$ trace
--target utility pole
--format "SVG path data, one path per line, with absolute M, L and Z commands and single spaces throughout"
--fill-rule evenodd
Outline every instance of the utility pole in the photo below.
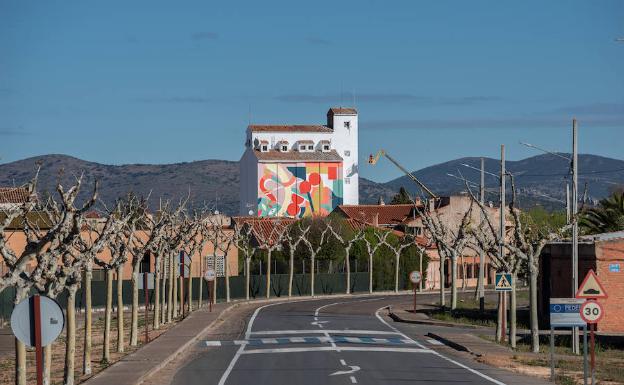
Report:
M 485 267 L 484 260 L 485 256 L 483 250 L 480 250 L 479 275 L 479 289 L 479 301 L 480 311 L 484 313 L 485 307 L 485 294 L 484 287 L 485 285 L 484 280 L 485 276 L 484 265 Z M 484 203 L 484 193 L 485 195 L 484 178 L 485 173 L 484 170 L 484 158 L 481 158 L 480 186 L 480 202 L 483 207 Z M 484 217 L 482 209 L 480 213 L 481 222 L 483 222 Z
M 505 145 L 501 143 L 501 158 L 500 189 L 500 235 L 499 255 L 501 260 L 504 260 L 505 229 L 505 198 L 506 193 L 505 189 L 506 185 L 505 154 Z M 506 330 L 506 320 L 507 316 L 506 309 L 506 292 L 499 292 L 501 297 L 500 301 L 502 309 L 501 341 L 505 342 Z
M 578 205 L 578 150 L 577 127 L 577 121 L 574 117 L 572 127 L 572 145 L 573 149 L 572 154 L 572 217 L 572 286 L 572 297 L 574 297 L 578 288 Z M 573 328 L 572 348 L 574 354 L 580 354 L 579 337 L 579 327 Z
M 569 224 L 571 219 L 570 200 L 570 188 L 569 183 L 566 183 L 566 224 Z

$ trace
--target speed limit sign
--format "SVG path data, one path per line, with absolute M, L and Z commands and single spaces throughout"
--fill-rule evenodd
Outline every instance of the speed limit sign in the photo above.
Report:
M 597 323 L 601 320 L 604 315 L 604 312 L 601 305 L 597 302 L 592 300 L 588 300 L 582 304 L 580 310 L 580 314 L 582 319 L 589 324 L 593 324 Z
M 421 280 L 421 273 L 418 271 L 412 271 L 409 276 L 410 281 L 415 284 L 419 283 Z
M 204 279 L 209 282 L 214 281 L 216 277 L 216 274 L 214 269 L 209 268 L 209 269 L 206 270 L 204 275 Z

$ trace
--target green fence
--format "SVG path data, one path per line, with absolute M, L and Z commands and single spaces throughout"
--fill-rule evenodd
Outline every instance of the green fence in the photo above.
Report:
M 341 273 L 327 274 L 328 273 L 315 274 L 315 295 L 321 295 L 342 294 L 346 292 L 346 275 Z M 272 274 L 270 297 L 277 297 L 288 296 L 288 274 Z M 9 288 L 0 293 L 0 319 L 8 320 L 12 311 L 15 292 L 14 288 Z M 310 274 L 295 274 L 293 280 L 293 296 L 305 296 L 310 295 Z M 266 294 L 266 275 L 252 275 L 250 279 L 250 298 L 264 298 Z M 106 289 L 104 281 L 92 281 L 92 307 L 97 308 L 105 307 L 105 297 Z M 234 276 L 229 278 L 230 284 L 230 299 L 240 299 L 245 298 L 245 276 Z M 351 293 L 368 292 L 368 272 L 351 273 Z M 394 286 L 393 280 L 374 279 L 374 291 L 393 290 Z M 123 301 L 126 306 L 132 303 L 132 282 L 126 279 L 123 283 Z M 217 278 L 217 301 L 225 300 L 225 277 Z M 76 307 L 84 309 L 84 290 L 79 290 L 76 297 Z M 200 278 L 193 278 L 193 299 L 197 301 L 199 294 L 199 284 Z M 57 299 L 61 307 L 65 308 L 67 303 L 67 293 L 63 292 Z M 407 289 L 407 279 L 402 273 L 399 284 L 400 289 Z M 202 289 L 204 301 L 208 300 L 208 286 L 204 281 Z M 113 281 L 113 304 L 115 307 L 117 292 L 117 284 Z M 139 294 L 139 303 L 144 304 L 144 293 L 140 289 Z M 149 303 L 153 302 L 154 291 L 149 290 Z M 188 282 L 185 280 L 185 297 L 188 298 Z M 168 286 L 164 292 L 166 296 Z

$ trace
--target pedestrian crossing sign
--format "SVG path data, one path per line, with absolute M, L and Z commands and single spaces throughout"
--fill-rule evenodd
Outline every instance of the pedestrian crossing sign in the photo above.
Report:
M 512 277 L 510 273 L 496 273 L 495 286 L 495 291 L 512 291 Z

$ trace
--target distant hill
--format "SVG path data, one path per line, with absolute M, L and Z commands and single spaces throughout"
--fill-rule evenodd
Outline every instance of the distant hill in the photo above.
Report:
M 81 198 L 85 199 L 96 177 L 100 183 L 100 197 L 107 205 L 130 191 L 143 196 L 150 195 L 150 206 L 156 208 L 161 198 L 176 200 L 183 198 L 190 192 L 190 200 L 197 205 L 206 204 L 227 214 L 238 214 L 239 178 L 238 162 L 217 160 L 211 160 L 159 165 L 132 164 L 128 165 L 106 165 L 87 161 L 64 155 L 45 155 L 0 165 L 0 186 L 20 185 L 32 178 L 37 162 L 42 165 L 39 183 L 39 191 L 52 193 L 61 170 L 63 184 L 70 184 L 73 177 L 84 173 L 87 187 L 81 194 Z M 563 204 L 543 195 L 565 201 L 565 179 L 568 174 L 569 164 L 564 159 L 551 155 L 541 155 L 517 161 L 507 161 L 507 167 L 516 177 L 517 185 L 520 191 L 519 199 L 522 206 L 527 207 L 538 204 L 550 209 L 562 209 Z M 588 197 L 593 200 L 603 198 L 616 187 L 624 185 L 624 161 L 593 155 L 579 155 L 580 184 L 580 197 L 587 181 Z M 457 175 L 461 172 L 467 179 L 478 182 L 479 173 L 460 165 L 464 163 L 479 167 L 479 158 L 461 158 L 415 171 L 414 174 L 438 195 L 450 195 L 465 190 L 463 182 L 446 175 L 450 173 Z M 405 176 L 385 183 L 377 183 L 364 178 L 360 179 L 360 203 L 376 203 L 381 195 L 387 204 L 402 185 L 415 194 L 422 194 L 414 183 Z M 492 176 L 486 176 L 486 185 L 494 190 L 488 196 L 488 200 L 496 201 L 497 179 Z M 499 170 L 498 160 L 485 158 L 486 170 L 495 173 Z
M 549 209 L 563 209 L 565 200 L 565 185 L 567 181 L 571 186 L 570 163 L 561 157 L 549 154 L 532 157 L 517 161 L 506 161 L 506 169 L 513 174 L 518 192 L 518 200 L 522 207 L 541 205 Z M 624 161 L 590 154 L 580 154 L 579 158 L 579 198 L 581 200 L 587 186 L 587 202 L 594 202 L 608 195 L 618 186 L 624 186 Z M 479 172 L 461 165 L 466 164 L 480 168 L 480 158 L 469 157 L 454 160 L 428 167 L 414 172 L 414 175 L 438 195 L 447 195 L 459 193 L 465 190 L 464 182 L 447 174 L 463 175 L 466 179 L 478 183 L 480 178 Z M 422 194 L 419 188 L 408 177 L 404 176 L 382 184 L 392 191 L 397 191 L 402 185 L 414 194 Z M 496 202 L 498 198 L 498 178 L 487 174 L 485 179 L 486 187 L 495 190 L 486 194 L 488 200 Z M 500 161 L 495 159 L 485 158 L 485 170 L 496 174 L 500 173 Z M 570 154 L 561 153 L 562 156 L 570 157 Z M 475 187 L 475 192 L 479 189 Z

